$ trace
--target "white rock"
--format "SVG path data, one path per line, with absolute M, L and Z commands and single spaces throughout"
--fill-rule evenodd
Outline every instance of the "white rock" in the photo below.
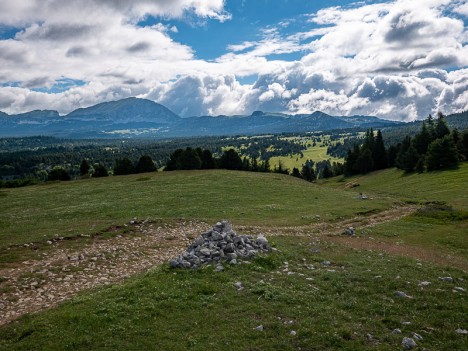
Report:
M 412 338 L 404 337 L 402 341 L 402 345 L 405 350 L 410 350 L 416 347 L 417 345 L 415 341 Z

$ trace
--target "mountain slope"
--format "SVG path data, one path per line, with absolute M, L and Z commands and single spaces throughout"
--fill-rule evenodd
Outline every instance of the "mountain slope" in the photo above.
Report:
M 310 114 L 292 115 L 256 111 L 249 116 L 208 116 L 181 118 L 165 107 L 150 100 L 135 98 L 128 98 L 116 101 L 101 103 L 90 107 L 77 109 L 65 116 L 59 116 L 58 111 L 33 111 L 18 115 L 9 116 L 5 114 L 0 114 L 0 137 L 29 136 L 42 135 L 71 138 L 102 138 L 147 137 L 156 138 L 248 134 L 290 133 L 324 131 L 336 129 L 346 129 L 359 127 L 374 128 L 395 125 L 395 122 L 381 120 L 375 117 L 362 116 L 344 117 L 331 116 L 319 111 Z

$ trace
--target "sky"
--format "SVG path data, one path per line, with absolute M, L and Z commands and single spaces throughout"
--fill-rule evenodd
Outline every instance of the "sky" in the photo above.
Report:
M 333 115 L 371 115 L 393 120 L 412 121 L 440 111 L 446 114 L 468 110 L 468 0 L 323 1 L 319 0 L 17 0 L 0 0 L 0 111 L 12 114 L 39 109 L 53 109 L 65 114 L 77 108 L 133 96 L 149 99 L 162 104 L 181 116 L 249 114 L 257 110 L 294 114 L 320 111 Z

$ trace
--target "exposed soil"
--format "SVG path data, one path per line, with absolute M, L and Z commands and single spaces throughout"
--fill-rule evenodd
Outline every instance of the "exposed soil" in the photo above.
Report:
M 70 298 L 80 291 L 103 285 L 113 284 L 131 276 L 148 270 L 174 257 L 184 250 L 192 240 L 202 232 L 207 230 L 211 226 L 200 222 L 188 221 L 172 225 L 160 226 L 150 223 L 132 225 L 132 234 L 120 235 L 105 240 L 98 238 L 91 243 L 79 249 L 73 248 L 66 248 L 69 241 L 57 241 L 52 243 L 54 248 L 43 254 L 43 259 L 25 261 L 17 264 L 12 268 L 0 268 L 0 325 L 4 325 L 22 315 L 52 307 Z
M 133 223 L 131 233 L 104 239 L 97 237 L 78 248 L 69 245 L 64 241 L 52 242 L 53 248 L 42 254 L 42 259 L 20 262 L 11 267 L 0 269 L 0 326 L 13 321 L 23 315 L 52 307 L 72 297 L 81 291 L 100 286 L 117 283 L 133 275 L 144 272 L 180 254 L 194 238 L 210 228 L 210 224 L 194 221 L 185 221 L 170 225 L 164 225 L 153 223 Z M 381 213 L 374 213 L 332 223 L 323 222 L 318 219 L 316 223 L 307 226 L 287 227 L 262 227 L 248 226 L 235 228 L 239 233 L 263 234 L 268 237 L 277 235 L 320 236 L 327 240 L 361 249 L 382 250 L 393 254 L 404 255 L 444 264 L 450 261 L 450 265 L 466 269 L 466 262 L 460 262 L 436 253 L 420 249 L 416 250 L 412 247 L 374 240 L 364 237 L 345 237 L 341 235 L 345 228 L 351 226 L 360 229 L 399 219 L 416 211 L 417 206 L 395 206 Z M 119 227 L 109 231 L 118 232 Z

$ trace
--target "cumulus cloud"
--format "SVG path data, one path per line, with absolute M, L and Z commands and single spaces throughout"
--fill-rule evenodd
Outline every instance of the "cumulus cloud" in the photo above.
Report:
M 58 1 L 23 0 L 0 2 L 0 25 L 19 28 L 14 38 L 0 40 L 0 110 L 11 113 L 48 108 L 64 113 L 100 102 L 134 96 L 148 98 L 163 104 L 182 116 L 232 114 L 248 114 L 255 110 L 296 113 L 311 113 L 317 110 L 336 115 L 367 114 L 391 119 L 414 120 L 439 110 L 449 113 L 468 109 L 468 50 L 466 46 L 468 35 L 463 19 L 468 15 L 467 1 L 453 0 L 398 0 L 373 3 L 361 2 L 341 7 L 329 7 L 304 17 L 300 32 L 290 32 L 290 21 L 282 21 L 279 25 L 262 28 L 255 39 L 226 44 L 226 53 L 211 61 L 197 59 L 192 48 L 173 39 L 178 27 L 159 23 L 143 27 L 137 24 L 149 16 L 172 18 L 195 17 L 223 22 L 232 18 L 226 11 L 224 0 L 82 0 Z M 83 82 L 64 91 L 53 90 L 64 79 Z M 240 84 L 243 77 L 258 76 L 254 83 Z M 296 61 L 277 58 L 285 54 L 297 54 Z

